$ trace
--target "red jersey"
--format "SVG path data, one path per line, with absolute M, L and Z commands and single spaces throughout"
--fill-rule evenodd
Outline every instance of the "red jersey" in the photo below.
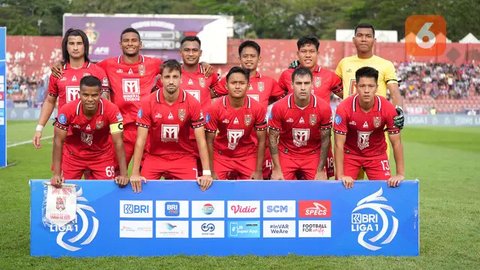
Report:
M 193 155 L 195 152 L 193 143 L 189 138 L 191 128 L 198 128 L 204 126 L 205 122 L 199 102 L 193 97 L 184 91 L 180 90 L 179 96 L 176 102 L 171 105 L 165 102 L 162 90 L 157 90 L 142 102 L 141 108 L 138 112 L 137 125 L 144 127 L 149 129 L 149 136 L 150 146 L 149 153 L 155 155 L 160 155 L 165 158 L 170 159 L 177 159 L 187 155 Z
M 249 80 L 249 88 L 246 94 L 257 101 L 266 108 L 269 104 L 269 100 L 272 98 L 275 100 L 279 99 L 285 95 L 285 91 L 280 87 L 276 80 L 270 77 L 262 75 L 258 72 L 257 72 L 255 77 L 251 77 Z M 220 96 L 227 95 L 228 91 L 226 85 L 227 84 L 226 77 L 223 77 L 220 81 L 215 87 L 214 91 L 216 95 Z
M 202 109 L 206 109 L 212 102 L 210 89 L 215 87 L 218 82 L 219 78 L 217 73 L 213 73 L 210 77 L 206 77 L 204 73 L 205 73 L 201 65 L 199 63 L 198 66 L 197 71 L 192 73 L 184 70 L 183 65 L 182 66 L 181 79 L 181 83 L 180 88 L 182 89 L 194 97 L 200 102 Z M 158 80 L 156 85 L 158 89 L 162 89 L 163 86 L 161 80 Z
M 313 78 L 312 85 L 313 83 L 312 94 L 313 94 L 327 102 L 327 104 L 330 104 L 330 97 L 332 92 L 334 94 L 343 92 L 342 82 L 340 78 L 333 72 L 327 69 L 315 66 L 313 73 Z M 288 69 L 283 71 L 279 79 L 279 84 L 282 89 L 289 94 L 293 93 L 292 82 L 291 77 L 295 69 Z
M 83 66 L 79 68 L 72 68 L 69 63 L 65 64 L 62 68 L 62 77 L 58 78 L 52 75 L 50 76 L 48 90 L 49 95 L 56 97 L 58 97 L 58 108 L 62 107 L 66 104 L 79 99 L 80 81 L 83 77 L 91 75 L 97 77 L 102 83 L 102 91 L 108 91 L 109 87 L 109 81 L 106 74 L 104 70 L 98 66 L 94 64 L 89 62 L 85 62 Z
M 110 125 L 122 122 L 123 118 L 117 106 L 106 99 L 100 98 L 97 113 L 91 119 L 87 119 L 83 112 L 82 102 L 80 100 L 67 104 L 60 109 L 54 125 L 59 128 L 66 131 L 70 131 L 72 134 L 66 137 L 64 150 L 84 159 L 97 158 L 107 155 L 113 155 L 112 141 L 110 139 Z
M 206 115 L 206 131 L 213 133 L 219 132 L 216 137 L 214 143 L 214 150 L 220 154 L 230 158 L 235 158 L 251 156 L 256 154 L 256 140 L 253 139 L 252 130 L 266 130 L 266 108 L 256 101 L 247 96 L 244 102 L 244 106 L 238 109 L 231 107 L 227 95 L 215 101 L 209 109 Z
M 293 95 L 290 95 L 274 104 L 268 124 L 268 128 L 280 131 L 279 150 L 286 154 L 305 159 L 305 155 L 309 155 L 315 153 L 319 153 L 321 144 L 321 129 L 331 129 L 331 110 L 329 104 L 313 95 L 311 95 L 309 105 L 302 109 L 295 104 Z
M 349 97 L 340 103 L 336 110 L 334 129 L 335 133 L 339 134 L 346 135 L 346 140 L 344 148 L 345 153 L 360 156 L 363 158 L 374 158 L 385 154 L 387 147 L 384 132 L 385 126 L 389 134 L 396 134 L 401 131 L 394 124 L 393 118 L 398 115 L 395 108 L 390 102 L 383 97 L 377 96 L 374 100 L 374 106 L 369 112 L 365 112 L 360 108 L 358 95 Z
M 149 96 L 155 84 L 157 75 L 159 74 L 162 60 L 155 58 L 145 57 L 140 54 L 140 60 L 136 63 L 131 64 L 123 62 L 123 56 L 106 59 L 97 64 L 104 69 L 107 75 L 111 85 L 111 101 L 118 106 L 124 117 L 124 124 L 135 123 L 138 110 L 141 104 L 141 100 Z

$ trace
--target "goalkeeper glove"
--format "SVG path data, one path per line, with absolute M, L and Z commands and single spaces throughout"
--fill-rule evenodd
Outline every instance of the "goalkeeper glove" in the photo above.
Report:
M 404 126 L 404 112 L 401 106 L 396 106 L 396 110 L 398 115 L 394 117 L 394 125 L 400 129 L 402 129 Z

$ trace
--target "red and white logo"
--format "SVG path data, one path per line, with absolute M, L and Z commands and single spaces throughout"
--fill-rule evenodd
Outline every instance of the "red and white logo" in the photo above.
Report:
M 161 141 L 164 142 L 178 142 L 179 125 L 177 124 L 162 124 L 161 127 Z
M 80 98 L 79 92 L 80 90 L 81 89 L 77 86 L 66 86 L 66 102 L 69 103 L 76 100 Z
M 331 216 L 331 201 L 325 200 L 318 200 L 313 201 L 299 201 L 299 217 L 304 218 L 330 218 Z
M 123 97 L 125 101 L 140 101 L 140 80 L 138 79 L 123 79 L 122 81 L 122 85 Z
M 228 212 L 228 217 L 231 218 L 231 217 L 238 218 L 259 218 L 260 216 L 260 201 L 229 201 L 227 202 Z
M 228 149 L 233 150 L 237 147 L 238 144 L 240 139 L 244 134 L 244 130 L 242 129 L 227 129 L 228 145 Z
M 293 144 L 298 147 L 306 146 L 310 137 L 310 130 L 308 129 L 296 128 L 292 128 Z

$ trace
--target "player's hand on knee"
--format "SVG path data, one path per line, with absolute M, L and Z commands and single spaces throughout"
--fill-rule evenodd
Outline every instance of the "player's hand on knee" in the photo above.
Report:
M 197 178 L 197 182 L 200 187 L 201 190 L 204 191 L 208 189 L 212 185 L 213 181 L 213 180 L 212 176 L 208 175 L 204 175 Z
M 121 176 L 116 176 L 115 179 L 115 183 L 119 185 L 119 187 L 123 188 L 124 187 L 128 184 L 129 181 L 129 177 L 128 176 L 120 175 Z
M 388 181 L 388 185 L 391 187 L 398 187 L 400 184 L 403 179 L 404 181 L 404 176 L 402 175 L 394 175 L 396 176 L 392 176 Z
M 63 177 L 62 177 L 59 175 L 54 175 L 53 177 L 52 175 L 51 182 L 50 180 L 51 185 L 57 188 L 59 188 L 63 185 L 62 184 L 64 181 Z
M 134 192 L 139 193 L 142 191 L 142 181 L 146 183 L 146 178 L 142 176 L 138 175 L 132 175 L 130 178 L 130 182 L 133 190 Z
M 339 180 L 341 180 L 345 187 L 345 188 L 349 189 L 353 187 L 354 181 L 352 177 L 348 176 L 342 176 L 344 177 L 340 177 Z

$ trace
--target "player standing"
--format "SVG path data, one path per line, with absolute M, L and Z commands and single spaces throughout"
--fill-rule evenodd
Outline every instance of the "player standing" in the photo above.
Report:
M 122 186 L 128 184 L 127 168 L 122 138 L 122 116 L 117 106 L 105 99 L 100 97 L 101 89 L 101 83 L 99 79 L 93 76 L 84 76 L 80 82 L 80 99 L 67 104 L 60 109 L 55 124 L 53 151 L 53 175 L 50 182 L 56 186 L 60 186 L 65 179 L 80 179 L 86 170 L 90 171 L 91 179 L 115 179 L 118 184 Z M 116 156 L 120 170 L 120 176 L 115 177 L 114 165 L 115 159 L 112 150 L 110 135 L 113 141 Z M 70 131 L 72 135 L 66 135 Z
M 269 135 L 270 147 L 273 163 L 272 179 L 295 179 L 297 173 L 302 173 L 306 179 L 328 179 L 326 169 L 327 154 L 330 142 L 331 122 L 331 110 L 329 104 L 322 99 L 312 94 L 312 82 L 313 76 L 310 70 L 306 68 L 301 67 L 294 70 L 292 74 L 292 83 L 293 93 L 274 104 L 268 125 L 269 127 Z
M 232 67 L 226 76 L 228 92 L 228 95 L 222 97 L 215 102 L 207 112 L 206 136 L 209 153 L 210 166 L 213 178 L 223 179 L 227 179 L 229 174 L 233 173 L 237 175 L 237 179 L 263 179 L 262 166 L 264 158 L 266 134 L 266 108 L 249 96 L 247 96 L 247 90 L 249 87 L 249 76 L 248 71 L 239 67 Z M 256 131 L 256 136 L 257 140 L 253 140 L 253 131 Z M 218 130 L 218 134 L 215 138 L 215 136 Z
M 335 142 L 335 165 L 337 169 L 337 179 L 342 180 L 346 188 L 351 188 L 361 168 L 364 169 L 369 179 L 374 180 L 388 180 L 388 184 L 393 187 L 397 186 L 404 178 L 404 163 L 403 148 L 400 135 L 400 129 L 396 127 L 393 120 L 397 113 L 394 106 L 383 97 L 376 95 L 378 87 L 378 71 L 370 66 L 357 69 L 355 77 L 357 94 L 349 97 L 340 103 L 336 111 L 334 128 L 335 134 L 334 138 Z M 392 145 L 396 166 L 396 175 L 391 177 L 389 161 L 386 153 L 387 145 L 384 133 L 386 127 Z
M 163 176 L 167 179 L 195 179 L 197 175 L 196 160 L 194 156 L 195 149 L 189 137 L 190 131 L 193 127 L 199 154 L 203 168 L 203 175 L 197 179 L 202 190 L 207 190 L 212 183 L 211 172 L 209 166 L 208 152 L 205 139 L 204 120 L 200 104 L 196 99 L 184 91 L 180 89 L 181 77 L 181 65 L 175 60 L 169 60 L 162 64 L 161 80 L 163 85 L 162 89 L 154 92 L 144 100 L 138 114 L 137 122 L 138 128 L 136 143 L 134 152 L 132 173 L 130 181 L 135 192 L 140 192 L 142 188 L 142 181 L 149 179 L 159 179 Z M 150 149 L 145 158 L 140 175 L 140 166 L 148 134 L 150 142 Z
M 38 122 L 33 139 L 34 148 L 40 148 L 43 128 L 50 117 L 56 105 L 58 98 L 58 109 L 62 108 L 66 104 L 79 99 L 79 84 L 81 79 L 85 76 L 92 75 L 98 78 L 102 81 L 102 91 L 109 89 L 109 83 L 106 74 L 101 68 L 90 62 L 88 55 L 89 49 L 89 44 L 87 36 L 82 30 L 69 28 L 65 33 L 62 43 L 62 53 L 64 65 L 62 67 L 62 76 L 58 77 L 51 75 L 49 79 L 48 94 L 43 102 Z

